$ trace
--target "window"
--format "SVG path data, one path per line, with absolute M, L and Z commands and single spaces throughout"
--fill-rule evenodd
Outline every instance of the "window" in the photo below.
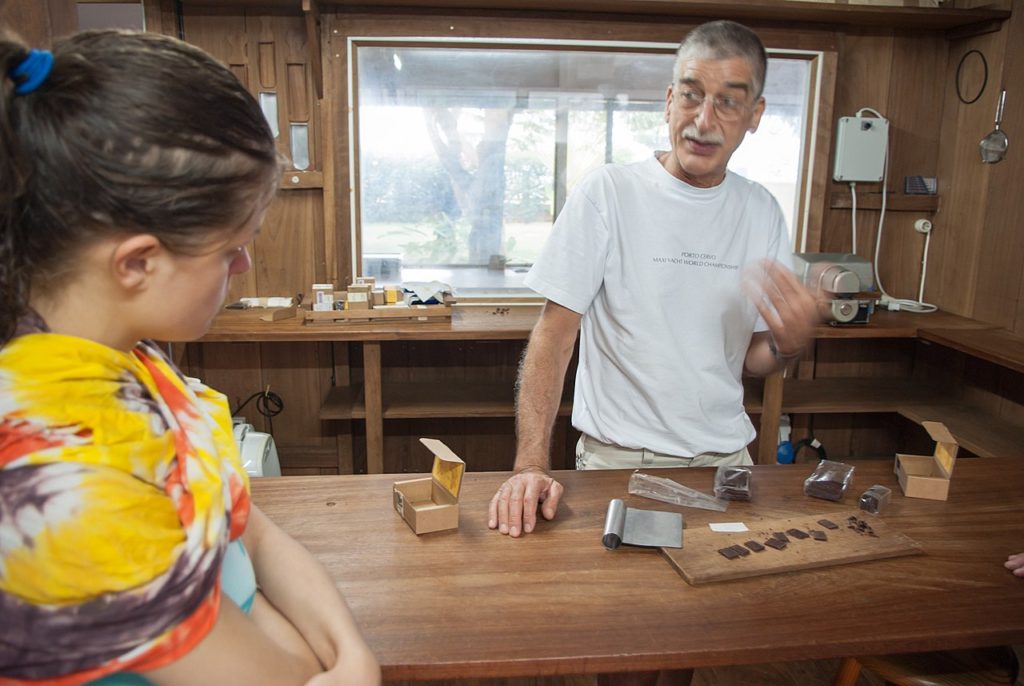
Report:
M 522 287 L 523 277 L 541 249 L 566 196 L 585 173 L 606 162 L 634 162 L 668 146 L 664 109 L 665 90 L 670 81 L 676 45 L 468 41 L 451 42 L 352 38 L 350 42 L 354 106 L 352 124 L 354 196 L 354 263 L 361 272 L 388 283 L 437 279 L 453 285 L 461 295 L 478 290 L 505 293 Z M 731 160 L 730 168 L 765 185 L 779 200 L 790 226 L 798 226 L 803 216 L 804 153 L 811 136 L 808 107 L 814 102 L 813 63 L 817 53 L 772 53 L 765 91 L 768 106 L 757 133 L 749 136 Z

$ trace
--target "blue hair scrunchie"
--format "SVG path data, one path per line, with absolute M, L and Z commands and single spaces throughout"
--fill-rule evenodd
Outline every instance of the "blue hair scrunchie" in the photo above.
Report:
M 27 57 L 9 72 L 11 77 L 16 83 L 15 94 L 25 94 L 33 92 L 44 82 L 51 71 L 54 59 L 51 52 L 44 50 L 31 49 Z

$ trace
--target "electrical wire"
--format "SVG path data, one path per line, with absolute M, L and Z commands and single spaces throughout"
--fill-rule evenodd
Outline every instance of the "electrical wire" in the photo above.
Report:
M 851 254 L 856 255 L 857 251 L 857 236 L 856 215 L 857 209 L 856 186 L 856 182 L 850 182 L 852 208 L 851 215 L 852 241 Z
M 887 182 L 889 170 L 888 159 L 888 141 L 886 141 L 885 153 L 883 157 L 883 174 L 881 203 L 879 221 L 876 236 L 876 242 L 873 261 L 873 266 L 876 283 L 882 295 L 883 304 L 890 302 L 897 304 L 897 308 L 917 313 L 927 313 L 934 312 L 939 308 L 935 305 L 923 302 L 923 294 L 925 270 L 923 265 L 918 300 L 895 298 L 886 291 L 882 283 L 878 266 L 885 214 L 887 206 Z M 855 115 L 859 117 L 865 112 L 870 112 L 880 119 L 885 119 L 879 112 L 871 108 L 861 108 Z M 924 265 L 927 261 L 927 250 L 929 242 L 926 237 L 925 247 Z M 930 239 L 930 230 L 926 236 Z
M 273 431 L 272 418 L 282 412 L 284 408 L 284 402 L 279 395 L 271 391 L 269 385 L 265 390 L 257 392 L 251 395 L 245 400 L 232 412 L 232 416 L 237 416 L 246 405 L 256 398 L 256 410 L 267 419 L 268 427 L 268 433 L 273 437 Z

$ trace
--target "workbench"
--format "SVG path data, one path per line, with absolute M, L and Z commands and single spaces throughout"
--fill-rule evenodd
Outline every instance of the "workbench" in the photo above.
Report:
M 461 492 L 459 529 L 416 536 L 392 508 L 392 475 L 358 475 L 253 479 L 253 501 L 275 522 L 304 545 L 329 569 L 381 665 L 386 681 L 560 675 L 771 662 L 1024 643 L 1024 581 L 1002 567 L 1007 555 L 1024 550 L 1024 447 L 1014 457 L 958 460 L 947 502 L 903 498 L 888 459 L 855 461 L 854 483 L 840 503 L 808 497 L 801 490 L 811 465 L 754 466 L 754 501 L 731 503 L 725 513 L 679 507 L 627 494 L 628 470 L 555 472 L 566 491 L 556 519 L 540 522 L 535 532 L 515 540 L 487 528 L 487 504 L 509 472 L 472 472 L 465 474 Z M 611 552 L 600 543 L 609 499 L 622 497 L 629 507 L 682 512 L 688 532 L 706 530 L 708 522 L 743 522 L 855 510 L 859 494 L 875 482 L 893 489 L 892 501 L 880 516 L 889 529 L 911 537 L 925 554 L 690 586 L 655 549 L 623 546 Z M 712 490 L 713 468 L 659 470 L 658 474 L 705 492 Z

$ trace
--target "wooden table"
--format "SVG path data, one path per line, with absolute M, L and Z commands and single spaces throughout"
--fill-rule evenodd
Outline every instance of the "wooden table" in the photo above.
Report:
M 368 471 L 373 474 L 383 472 L 384 419 L 387 415 L 381 368 L 381 343 L 392 341 L 527 340 L 540 312 L 539 305 L 513 305 L 509 306 L 460 306 L 455 308 L 451 322 L 359 324 L 350 323 L 305 325 L 300 317 L 265 323 L 259 319 L 261 310 L 225 311 L 217 318 L 202 342 L 303 342 L 346 341 L 362 345 L 365 383 L 359 388 L 338 386 L 329 396 L 321 413 L 321 419 L 359 418 L 365 420 Z M 822 325 L 815 330 L 815 338 L 915 338 L 925 326 L 947 330 L 992 329 L 990 325 L 943 312 L 924 315 L 904 312 L 876 312 L 869 325 L 837 327 Z M 512 411 L 511 389 L 469 388 L 453 402 L 463 410 L 459 416 L 509 416 Z M 760 404 L 750 410 L 760 413 L 759 436 L 775 435 L 783 408 L 783 375 L 778 373 L 765 378 Z M 776 452 L 774 441 L 761 441 L 756 461 L 762 464 L 774 464 Z M 477 395 L 495 395 L 494 408 L 477 403 Z M 569 413 L 569 404 L 564 402 L 561 414 Z M 429 416 L 419 409 L 415 416 Z M 439 402 L 439 410 L 451 412 Z M 481 405 L 479 413 L 472 408 Z
M 467 473 L 462 487 L 460 529 L 417 537 L 391 508 L 392 475 L 255 479 L 253 500 L 279 525 L 309 548 L 330 570 L 353 610 L 388 679 L 436 679 L 575 674 L 797 660 L 1024 642 L 1024 580 L 1013 577 L 1002 565 L 1007 555 L 1024 549 L 1024 458 L 960 459 L 947 502 L 902 498 L 889 460 L 857 462 L 853 488 L 839 504 L 802 495 L 802 481 L 812 471 L 809 465 L 755 467 L 755 503 L 732 503 L 726 514 L 676 507 L 626 494 L 629 471 L 557 473 L 568 492 L 556 520 L 517 540 L 486 529 L 486 504 L 507 473 Z M 850 509 L 864 489 L 877 482 L 893 489 L 893 504 L 883 515 L 886 524 L 921 543 L 925 555 L 690 587 L 656 550 L 637 548 L 604 549 L 600 541 L 608 499 L 621 496 L 629 506 L 682 511 L 689 529 L 704 527 L 709 521 L 748 521 Z M 689 486 L 710 492 L 713 469 L 658 471 Z

